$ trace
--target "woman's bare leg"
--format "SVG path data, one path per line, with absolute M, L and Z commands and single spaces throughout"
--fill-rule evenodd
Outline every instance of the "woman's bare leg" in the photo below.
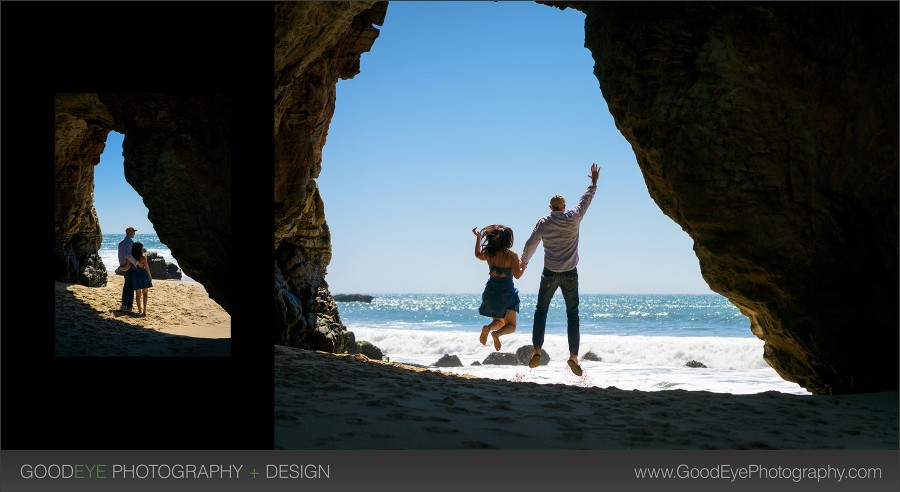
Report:
M 516 328 L 516 311 L 508 311 L 506 317 L 500 321 L 503 321 L 502 327 L 491 333 L 494 341 L 495 350 L 499 351 L 501 347 L 501 343 L 499 337 L 503 335 L 515 332 Z
M 147 288 L 143 288 L 145 289 L 142 289 L 143 301 L 144 309 L 144 313 L 146 316 L 147 309 L 148 297 L 149 289 Z
M 486 345 L 487 337 L 490 331 L 499 329 L 503 327 L 507 322 L 502 318 L 494 318 L 490 324 L 483 326 L 481 335 L 479 339 L 482 345 Z
M 134 292 L 134 299 L 138 309 L 138 314 L 142 314 L 142 302 L 140 294 L 141 290 L 137 288 Z

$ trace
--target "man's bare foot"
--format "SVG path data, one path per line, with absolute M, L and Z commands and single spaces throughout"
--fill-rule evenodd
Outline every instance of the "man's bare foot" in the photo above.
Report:
M 483 326 L 481 334 L 479 339 L 481 344 L 484 346 L 486 343 L 489 332 L 489 327 L 490 326 L 487 325 Z
M 501 348 L 501 343 L 499 339 L 499 335 L 495 332 L 491 333 L 493 339 L 496 352 L 497 350 L 498 352 Z

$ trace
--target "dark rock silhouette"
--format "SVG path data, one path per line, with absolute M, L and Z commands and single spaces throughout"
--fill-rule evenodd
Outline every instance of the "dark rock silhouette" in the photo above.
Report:
M 360 294 L 336 294 L 331 297 L 337 302 L 356 302 L 371 303 L 375 296 Z
M 182 279 L 182 274 L 178 266 L 170 262 L 166 262 L 164 256 L 163 256 L 156 252 L 148 252 L 147 255 L 148 264 L 150 268 L 150 273 L 153 279 L 157 280 L 178 279 Z M 124 271 L 115 270 L 116 275 L 124 276 Z
M 361 349 L 358 343 L 356 342 L 354 332 L 346 332 L 347 340 L 345 348 L 347 354 L 360 354 Z
M 534 352 L 533 350 L 534 346 L 532 345 L 526 345 L 519 348 L 516 352 L 516 356 L 520 364 L 524 365 L 528 365 Z M 551 360 L 549 354 L 542 347 L 541 352 L 541 358 L 540 365 L 543 366 L 548 364 Z
M 361 353 L 371 359 L 376 360 L 383 360 L 384 356 L 382 350 L 374 345 L 367 341 L 360 341 L 359 343 L 360 351 Z
M 602 361 L 601 357 L 597 355 L 590 351 L 586 353 L 585 353 L 581 360 L 590 361 L 595 361 L 599 362 Z
M 488 365 L 520 365 L 519 359 L 515 354 L 502 352 L 492 352 L 481 364 Z
M 173 263 L 169 262 L 167 265 L 167 271 L 169 279 L 182 279 L 182 273 L 178 266 Z
M 433 364 L 436 367 L 462 367 L 463 365 L 458 357 L 458 356 L 446 354 L 443 357 Z

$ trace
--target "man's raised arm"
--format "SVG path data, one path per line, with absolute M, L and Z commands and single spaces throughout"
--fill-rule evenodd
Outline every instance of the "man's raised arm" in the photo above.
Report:
M 592 163 L 591 172 L 589 176 L 591 180 L 591 185 L 589 185 L 586 191 L 581 198 L 575 210 L 577 215 L 582 216 L 585 214 L 595 194 L 596 190 L 597 181 L 599 177 L 600 168 L 596 163 Z

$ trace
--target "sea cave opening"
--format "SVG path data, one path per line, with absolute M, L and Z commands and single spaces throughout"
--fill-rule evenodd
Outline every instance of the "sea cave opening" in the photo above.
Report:
M 400 3 L 391 3 L 379 37 L 371 51 L 362 56 L 360 75 L 338 83 L 335 112 L 328 131 L 318 183 L 331 234 L 332 258 L 325 277 L 332 294 L 364 293 L 376 296 L 372 304 L 338 303 L 342 321 L 357 337 L 380 347 L 391 360 L 428 365 L 455 350 L 465 370 L 495 350 L 478 344 L 480 290 L 487 277 L 484 264 L 473 257 L 471 228 L 500 222 L 515 230 L 514 250 L 519 254 L 537 219 L 547 214 L 550 195 L 563 194 L 571 208 L 585 190 L 592 161 L 602 166 L 598 189 L 580 230 L 581 353 L 593 352 L 617 379 L 616 386 L 643 390 L 688 389 L 743 393 L 773 390 L 806 395 L 801 387 L 783 380 L 763 359 L 762 341 L 750 334 L 749 321 L 727 299 L 711 291 L 703 279 L 690 237 L 652 201 L 630 145 L 616 128 L 593 72 L 594 59 L 584 45 L 584 13 L 529 3 Z M 524 276 L 515 283 L 522 297 L 517 331 L 504 342 L 504 353 L 531 343 L 531 326 L 543 255 L 539 245 Z M 559 290 L 551 304 L 546 348 L 558 366 L 565 358 L 565 310 Z M 695 370 L 686 364 L 698 361 L 713 371 Z M 535 376 L 536 382 L 560 382 L 555 379 Z
M 94 168 L 94 187 L 93 200 L 102 235 L 102 242 L 98 252 L 109 275 L 116 275 L 118 264 L 118 243 L 126 236 L 126 228 L 132 227 L 137 229 L 133 241 L 142 243 L 147 251 L 148 257 L 162 259 L 154 262 L 154 278 L 159 280 L 168 279 L 196 282 L 179 268 L 177 260 L 169 247 L 160 240 L 149 217 L 149 212 L 140 195 L 126 180 L 123 147 L 125 135 L 115 131 L 110 131 L 98 163 Z

